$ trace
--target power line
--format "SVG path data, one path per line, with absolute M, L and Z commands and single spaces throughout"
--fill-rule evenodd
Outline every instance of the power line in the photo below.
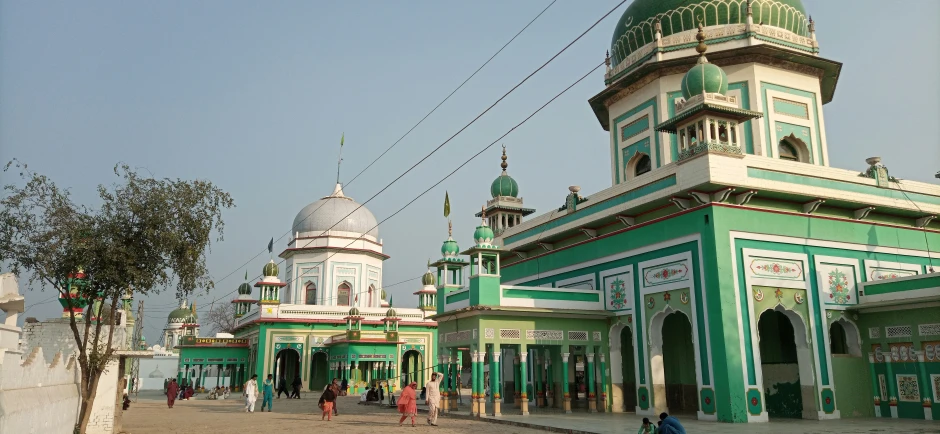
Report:
M 555 3 L 558 0 L 554 0 L 547 6 L 527 24 L 508 41 L 455 89 L 401 137 L 384 151 L 380 155 L 349 181 L 345 184 L 348 186 L 373 165 L 407 136 L 451 97 L 497 56 Z
M 552 6 L 558 0 L 554 0 L 520 30 L 495 53 L 479 67 L 467 78 L 430 111 L 397 140 L 384 151 L 380 155 L 349 181 L 345 184 L 348 186 L 406 137 L 426 120 L 432 114 L 447 101 L 468 82 L 516 39 Z M 264 253 L 264 251 L 261 251 L 242 265 L 226 275 L 216 283 L 220 283 Z M 303 222 L 323 206 L 324 202 L 301 220 Z M 277 238 L 277 241 L 294 232 L 295 226 L 291 230 Z
M 623 0 L 597 20 L 589 27 L 521 81 L 514 86 L 459 130 L 421 159 L 352 211 L 322 232 L 327 232 L 385 191 L 452 140 L 468 128 L 523 84 L 540 71 L 597 26 L 607 17 L 628 0 Z M 414 199 L 382 222 L 386 221 L 403 210 L 412 203 L 455 173 L 460 169 L 531 118 L 545 107 L 584 79 L 605 63 L 601 62 L 587 73 L 555 96 L 521 122 L 513 127 L 503 135 L 466 161 L 440 181 Z M 237 291 L 233 290 L 213 300 L 213 303 L 230 294 Z M 360 236 L 350 242 L 344 248 L 363 238 Z M 321 264 L 337 253 L 333 253 L 322 261 L 317 262 Z M 286 260 L 280 260 L 277 264 L 283 264 Z M 311 240 L 306 243 L 301 249 L 310 244 Z M 378 226 L 378 224 L 369 230 L 370 231 Z M 234 271 L 225 276 L 229 277 Z M 286 283 L 291 283 L 293 278 Z

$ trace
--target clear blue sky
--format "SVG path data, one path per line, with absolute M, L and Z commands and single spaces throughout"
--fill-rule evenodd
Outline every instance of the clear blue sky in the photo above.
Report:
M 114 181 L 111 168 L 120 161 L 164 177 L 209 179 L 232 194 L 238 207 L 226 213 L 226 241 L 214 245 L 208 261 L 215 279 L 236 270 L 209 295 L 197 298 L 202 314 L 210 300 L 240 285 L 245 269 L 234 270 L 288 230 L 299 209 L 332 191 L 340 134 L 347 135 L 342 180 L 348 180 L 401 135 L 548 4 L 550 0 L 457 2 L 415 1 L 304 1 L 22 2 L 2 0 L 0 8 L 0 160 L 20 159 L 73 191 L 77 199 L 93 204 L 96 184 Z M 900 9 L 883 0 L 803 0 L 816 22 L 822 56 L 845 63 L 833 102 L 824 108 L 832 166 L 861 170 L 866 157 L 880 155 L 895 177 L 930 182 L 940 166 L 937 43 L 940 1 L 909 0 Z M 578 1 L 560 0 L 460 92 L 345 192 L 362 202 L 453 133 L 616 4 L 613 0 Z M 508 138 L 510 172 L 519 182 L 526 205 L 542 212 L 562 204 L 569 185 L 579 184 L 587 195 L 609 186 L 608 139 L 586 102 L 603 88 L 602 72 L 596 72 Z M 602 60 L 622 7 L 550 66 L 433 157 L 367 206 L 382 220 Z M 385 262 L 385 285 L 420 275 L 428 258 L 437 258 L 447 227 L 441 213 L 444 190 L 450 191 L 456 240 L 466 248 L 477 220 L 471 216 L 487 200 L 490 181 L 500 173 L 498 145 L 379 229 L 391 259 Z M 147 340 L 154 344 L 174 303 L 172 293 L 147 297 Z M 389 289 L 399 307 L 413 305 L 417 281 Z M 53 301 L 33 307 L 27 314 L 41 319 L 58 316 L 62 309 Z M 54 293 L 27 292 L 27 305 L 44 301 Z M 250 275 L 258 275 L 268 253 L 247 266 Z

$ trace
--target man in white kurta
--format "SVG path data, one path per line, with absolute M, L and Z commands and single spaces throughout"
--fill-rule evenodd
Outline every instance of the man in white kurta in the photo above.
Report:
M 426 402 L 429 407 L 427 422 L 430 425 L 437 426 L 437 419 L 441 396 L 440 395 L 440 382 L 443 377 L 441 373 L 432 373 L 430 381 L 426 385 Z
M 244 388 L 246 401 L 245 412 L 253 412 L 256 401 L 259 393 L 257 379 L 257 375 L 253 375 L 249 381 L 245 383 Z

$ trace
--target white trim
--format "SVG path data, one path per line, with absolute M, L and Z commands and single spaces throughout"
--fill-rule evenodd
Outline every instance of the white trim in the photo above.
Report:
M 900 302 L 905 300 L 929 298 L 934 299 L 940 296 L 940 287 L 939 287 L 921 289 L 868 296 L 862 296 L 864 303 L 862 304 L 867 304 L 881 302 Z M 906 303 L 906 309 L 917 308 L 922 307 L 922 305 L 911 306 L 909 303 Z M 870 310 L 866 310 L 867 312 L 871 312 Z
M 694 288 L 693 270 L 691 258 L 691 254 L 689 251 L 675 254 L 637 263 L 637 268 L 639 271 L 640 277 L 641 297 L 651 293 L 658 293 L 680 289 L 689 288 L 690 290 Z M 653 286 L 646 286 L 645 281 L 645 276 L 642 276 L 646 269 L 653 268 L 659 265 L 676 262 L 682 262 L 688 267 L 688 273 L 686 279 Z
M 550 289 L 537 287 L 515 286 L 501 286 L 499 294 L 500 298 L 499 306 L 562 309 L 597 310 L 604 310 L 604 301 L 603 295 L 594 290 L 570 289 Z M 597 302 L 585 301 L 532 299 L 528 298 L 503 297 L 503 289 L 527 290 L 530 291 L 564 293 L 585 293 L 599 296 Z
M 700 242 L 700 234 L 692 234 L 681 237 L 630 250 L 616 254 L 579 263 L 549 271 L 532 276 L 528 276 L 506 282 L 507 285 L 512 285 L 549 277 L 613 261 L 655 251 L 676 245 L 692 242 Z M 940 258 L 940 252 L 937 252 L 938 258 Z
M 556 281 L 554 287 L 557 288 L 562 288 L 566 285 L 577 284 L 586 282 L 590 282 L 590 283 L 594 289 L 592 290 L 597 290 L 597 284 L 594 273 L 584 275 Z M 580 289 L 578 288 L 565 288 L 568 289 Z
M 816 273 L 818 296 L 820 300 L 820 307 L 823 311 L 828 310 L 845 310 L 853 307 L 859 303 L 860 286 L 863 280 L 859 274 L 859 260 L 841 257 L 818 255 L 814 255 L 814 265 Z M 826 301 L 823 282 L 827 281 L 820 268 L 823 263 L 837 265 L 850 266 L 853 270 L 854 276 L 853 283 L 855 290 L 855 300 L 847 305 L 826 304 L 825 299 Z
M 808 238 L 783 236 L 739 231 L 729 231 L 732 240 L 737 239 L 742 239 L 771 242 L 785 244 L 805 245 L 808 246 L 871 252 L 874 253 L 885 253 L 909 256 L 940 259 L 940 252 L 933 251 L 929 253 L 925 251 L 890 247 L 884 247 L 861 244 L 821 240 Z
M 575 293 L 583 293 L 594 294 L 598 292 L 597 290 L 590 290 L 575 288 L 556 288 L 536 286 L 512 285 L 500 285 L 500 289 L 509 289 L 530 290 L 534 290 L 542 292 Z
M 626 182 L 637 178 L 637 176 L 627 176 L 627 172 L 628 160 L 623 160 L 623 150 L 631 144 L 641 141 L 645 138 L 649 140 L 650 153 L 648 155 L 651 161 L 651 171 L 646 173 L 651 173 L 660 166 L 656 166 L 656 159 L 658 151 L 656 143 L 656 136 L 655 124 L 656 114 L 653 110 L 652 105 L 619 122 L 615 122 L 613 126 L 615 138 L 617 156 L 612 160 L 620 162 L 620 170 L 621 178 L 617 184 Z M 648 129 L 623 141 L 620 132 L 620 124 L 627 125 L 643 117 L 647 115 L 648 121 Z M 642 101 L 640 105 L 644 104 L 647 101 Z M 666 164 L 661 159 L 661 164 Z

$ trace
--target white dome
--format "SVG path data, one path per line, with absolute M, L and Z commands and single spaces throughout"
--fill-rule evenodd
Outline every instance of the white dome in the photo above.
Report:
M 372 213 L 366 208 L 343 194 L 341 184 L 337 184 L 332 194 L 306 206 L 298 213 L 294 220 L 292 232 L 298 232 L 302 233 L 311 232 L 321 233 L 327 230 L 349 232 L 369 235 L 377 239 L 378 235 L 377 221 Z M 345 219 L 338 223 L 341 219 Z

